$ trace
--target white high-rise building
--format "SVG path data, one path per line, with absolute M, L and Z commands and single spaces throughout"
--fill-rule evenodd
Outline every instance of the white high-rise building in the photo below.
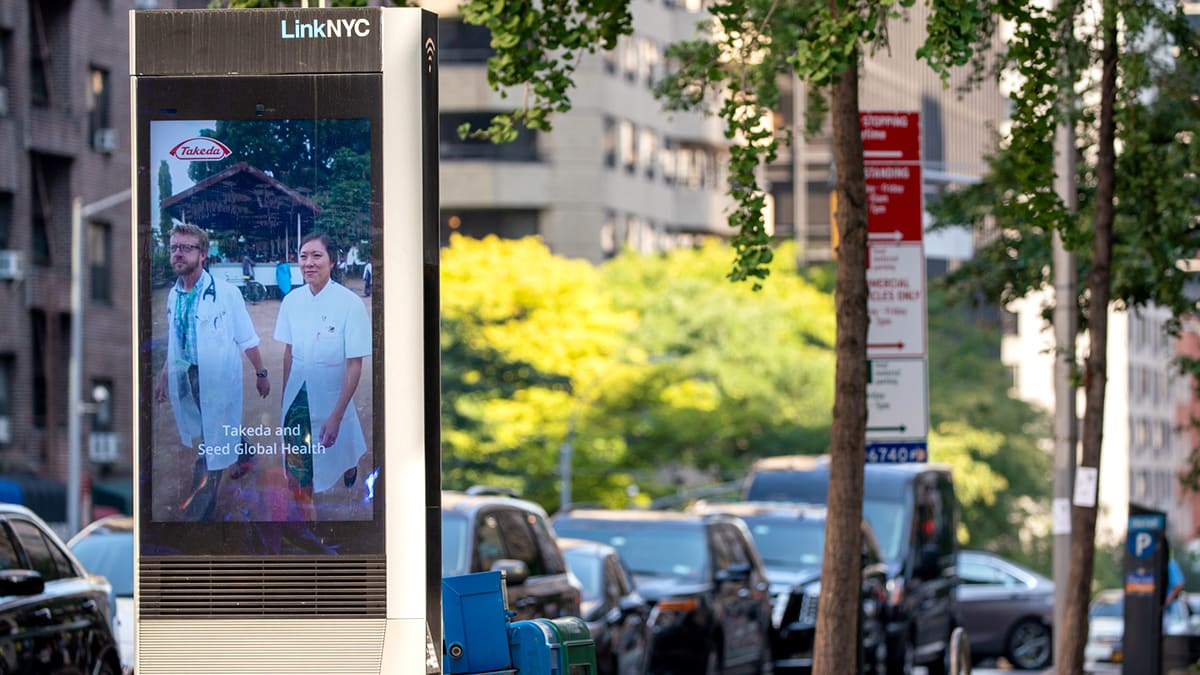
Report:
M 699 0 L 632 0 L 634 35 L 622 37 L 614 53 L 583 54 L 576 68 L 571 112 L 552 116 L 552 133 L 522 130 L 515 142 L 504 144 L 458 138 L 457 128 L 465 122 L 476 128 L 485 127 L 493 115 L 521 107 L 523 93 L 518 89 L 504 98 L 488 86 L 485 62 L 492 52 L 487 28 L 467 24 L 457 17 L 456 3 L 424 2 L 423 6 L 439 14 L 441 189 L 443 240 L 453 231 L 477 237 L 494 233 L 508 238 L 539 234 L 555 253 L 599 262 L 627 247 L 647 252 L 691 244 L 699 237 L 728 235 L 725 169 L 728 141 L 724 138 L 720 121 L 694 113 L 663 113 L 651 87 L 666 74 L 666 45 L 695 35 L 695 25 L 704 17 Z
M 1176 341 L 1165 330 L 1169 312 L 1156 306 L 1129 311 L 1108 311 L 1107 383 L 1099 481 L 1097 535 L 1099 541 L 1112 544 L 1125 537 L 1129 501 L 1168 513 L 1169 535 L 1181 542 L 1194 536 L 1195 526 L 1191 496 L 1181 489 L 1177 479 L 1190 451 L 1185 412 L 1193 400 L 1190 379 L 1179 375 L 1175 367 Z M 1035 294 L 1009 307 L 1015 313 L 1017 333 L 1006 335 L 1002 347 L 1002 361 L 1013 370 L 1015 395 L 1051 411 L 1055 405 L 1053 334 L 1040 315 L 1044 306 L 1053 301 L 1045 294 Z M 1085 400 L 1081 389 L 1076 406 L 1081 433 Z M 1086 340 L 1080 340 L 1077 357 L 1081 364 L 1088 351 Z

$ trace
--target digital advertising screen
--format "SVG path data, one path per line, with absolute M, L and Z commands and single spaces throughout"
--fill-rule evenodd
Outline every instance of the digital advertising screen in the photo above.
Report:
M 363 75 L 228 78 L 219 82 L 182 78 L 155 78 L 138 81 L 138 262 L 140 459 L 139 498 L 142 555 L 323 555 L 379 553 L 383 550 L 382 388 L 376 376 L 382 365 L 381 237 L 379 77 Z

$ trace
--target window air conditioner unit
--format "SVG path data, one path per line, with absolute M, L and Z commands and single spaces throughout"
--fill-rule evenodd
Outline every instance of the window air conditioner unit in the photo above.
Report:
M 95 130 L 93 138 L 93 147 L 97 152 L 106 153 L 111 153 L 117 148 L 117 134 L 115 128 L 100 128 Z
M 8 444 L 12 442 L 11 418 L 6 415 L 0 415 L 0 444 Z
M 7 117 L 9 113 L 8 88 L 5 86 L 0 86 L 0 117 Z
M 0 250 L 0 280 L 19 280 L 23 278 L 23 272 L 21 252 L 17 250 Z
M 95 463 L 115 463 L 120 458 L 120 445 L 118 435 L 113 432 L 93 432 L 89 439 L 89 460 Z

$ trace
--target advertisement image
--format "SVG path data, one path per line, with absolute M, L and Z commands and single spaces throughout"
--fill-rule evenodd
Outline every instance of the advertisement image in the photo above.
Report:
M 371 119 L 294 119 L 163 119 L 149 122 L 150 229 L 141 251 L 148 252 L 150 274 L 142 289 L 149 317 L 143 409 L 150 416 L 140 486 L 151 523 L 297 524 L 293 527 L 244 528 L 262 549 L 289 549 L 262 539 L 290 537 L 290 548 L 320 553 L 335 553 L 319 524 L 373 520 L 381 460 L 375 449 L 374 355 L 376 347 L 373 247 L 380 246 L 373 216 Z

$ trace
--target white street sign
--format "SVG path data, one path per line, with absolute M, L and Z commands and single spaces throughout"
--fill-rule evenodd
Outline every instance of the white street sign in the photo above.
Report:
M 924 251 L 921 244 L 888 244 L 871 242 L 868 247 L 867 285 L 869 322 L 867 348 L 868 358 L 913 357 L 924 357 L 927 351 L 925 273 Z
M 867 407 L 867 422 L 866 437 L 867 441 L 882 440 L 924 440 L 928 434 L 929 419 L 928 411 L 927 370 L 925 358 L 907 359 L 869 359 L 868 364 Z

